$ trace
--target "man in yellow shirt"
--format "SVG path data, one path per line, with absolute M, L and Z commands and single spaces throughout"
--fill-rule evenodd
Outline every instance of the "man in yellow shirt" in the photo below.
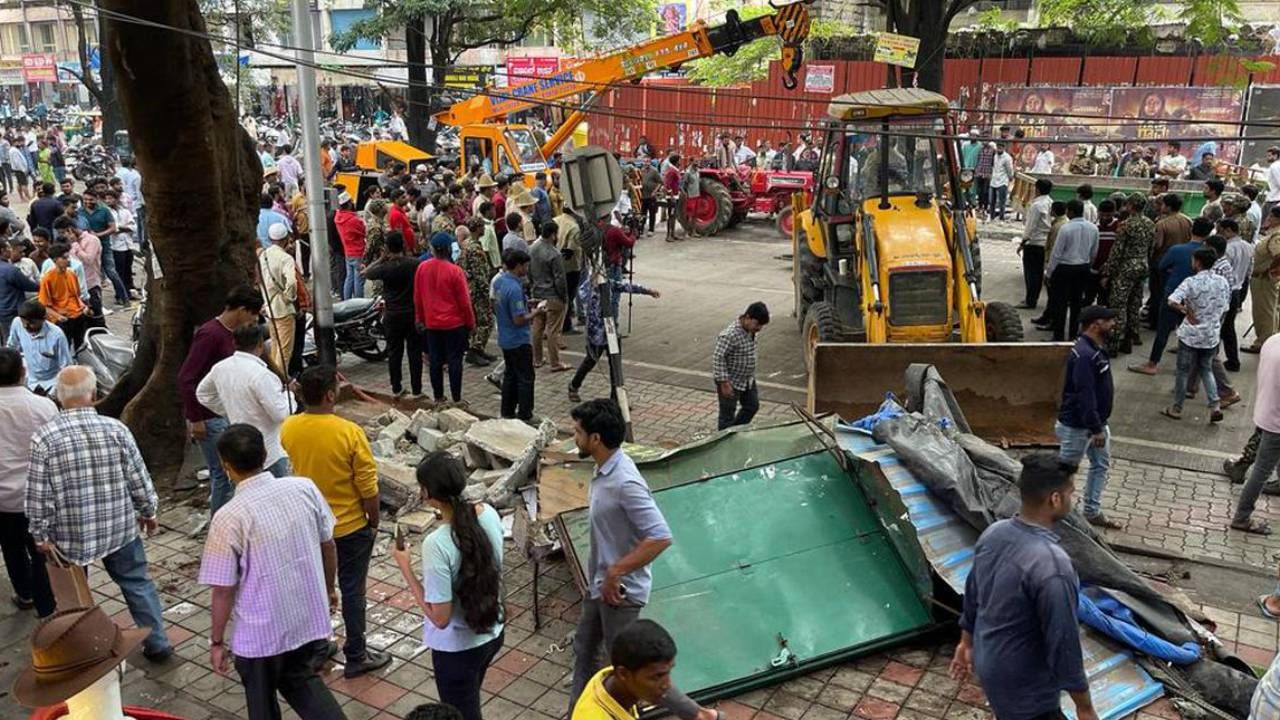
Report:
M 301 374 L 298 390 L 306 407 L 304 413 L 286 418 L 281 429 L 281 442 L 292 463 L 295 475 L 312 479 L 325 498 L 336 519 L 334 534 L 338 564 L 337 573 L 346 639 L 343 649 L 346 660 L 343 676 L 351 678 L 385 667 L 392 660 L 390 655 L 367 647 L 365 638 L 366 618 L 366 585 L 372 550 L 380 517 L 377 467 L 366 435 L 358 425 L 334 414 L 338 388 L 335 369 L 321 366 L 310 368 Z
M 637 706 L 641 703 L 653 705 L 659 703 L 672 684 L 671 673 L 675 665 L 676 645 L 665 629 L 655 622 L 641 619 L 631 624 L 616 637 L 610 651 L 611 666 L 601 670 L 589 681 L 575 705 L 571 720 L 627 720 L 639 718 Z

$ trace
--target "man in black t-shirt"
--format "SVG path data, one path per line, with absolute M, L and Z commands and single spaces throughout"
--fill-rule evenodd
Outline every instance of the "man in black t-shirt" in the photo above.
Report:
M 415 326 L 414 295 L 414 279 L 419 263 L 418 258 L 405 255 L 405 237 L 398 231 L 390 231 L 385 236 L 382 256 L 363 272 L 365 280 L 380 280 L 383 284 L 383 298 L 385 303 L 384 328 L 388 344 L 388 355 L 390 382 L 394 395 L 403 395 L 402 374 L 402 360 L 407 345 L 410 374 L 410 387 L 414 397 L 422 394 L 422 340 Z

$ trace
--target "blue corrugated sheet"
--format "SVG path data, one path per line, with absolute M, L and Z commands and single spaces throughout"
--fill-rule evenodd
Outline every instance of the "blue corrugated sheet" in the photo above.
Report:
M 979 533 L 939 500 L 902 464 L 891 447 L 876 444 L 872 438 L 860 432 L 839 429 L 838 436 L 842 447 L 865 461 L 877 464 L 881 472 L 902 499 L 921 546 L 932 567 L 956 593 L 963 594 L 965 581 L 972 566 L 974 546 Z M 1103 720 L 1119 720 L 1163 696 L 1163 687 L 1140 668 L 1129 653 L 1100 635 L 1082 626 L 1081 631 L 1084 660 L 1095 708 Z M 1076 717 L 1068 695 L 1063 694 L 1063 710 L 1071 719 Z

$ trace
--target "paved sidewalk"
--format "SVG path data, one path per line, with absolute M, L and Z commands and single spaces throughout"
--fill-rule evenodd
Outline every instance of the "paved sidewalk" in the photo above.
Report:
M 864 720 L 977 720 L 990 718 L 981 689 L 972 684 L 953 682 L 946 674 L 952 646 L 920 642 L 805 675 L 775 687 L 751 692 L 718 704 L 729 720 L 797 720 L 849 718 Z M 237 677 L 214 674 L 208 664 L 209 591 L 195 583 L 200 543 L 167 529 L 146 543 L 148 555 L 177 654 L 172 661 L 156 667 L 135 654 L 124 680 L 125 703 L 159 708 L 192 720 L 243 718 L 245 699 Z M 505 558 L 508 621 L 504 650 L 486 676 L 483 695 L 485 720 L 550 720 L 567 708 L 567 686 L 572 657 L 567 641 L 579 613 L 579 597 L 563 561 L 544 567 L 539 586 L 544 627 L 535 631 L 532 609 L 532 568 L 509 544 Z M 430 655 L 420 649 L 422 619 L 385 548 L 371 566 L 368 615 L 370 645 L 393 653 L 395 662 L 375 676 L 343 680 L 339 664 L 327 667 L 326 680 L 350 720 L 401 718 L 416 705 L 436 698 Z M 1277 648 L 1276 623 L 1222 608 L 1205 608 L 1219 623 L 1220 637 L 1254 665 L 1266 665 Z M 1 685 L 7 688 L 27 661 L 27 639 L 36 619 L 10 608 L 0 611 Z M 90 574 L 96 600 L 121 624 L 131 624 L 117 588 L 100 569 Z M 1166 700 L 1135 716 L 1140 719 L 1178 717 Z M 25 717 L 9 700 L 0 717 Z M 334 616 L 335 634 L 342 635 L 341 617 Z M 390 536 L 382 533 L 379 539 L 383 547 Z

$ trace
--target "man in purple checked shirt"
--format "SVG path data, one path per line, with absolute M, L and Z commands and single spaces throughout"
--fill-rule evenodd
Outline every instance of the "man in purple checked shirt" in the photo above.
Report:
M 340 720 L 346 717 L 317 672 L 330 655 L 330 615 L 337 604 L 335 581 L 337 560 L 333 532 L 336 520 L 315 484 L 306 478 L 275 477 L 263 469 L 267 453 L 262 433 L 248 424 L 231 424 L 216 442 L 219 457 L 237 492 L 212 519 L 205 545 L 198 582 L 212 587 L 212 625 L 210 631 L 210 661 L 215 672 L 227 673 L 230 658 L 225 643 L 225 630 L 234 611 L 235 622 L 231 645 L 235 667 L 244 685 L 249 720 L 271 720 L 280 717 L 278 692 L 300 717 L 310 720 Z

